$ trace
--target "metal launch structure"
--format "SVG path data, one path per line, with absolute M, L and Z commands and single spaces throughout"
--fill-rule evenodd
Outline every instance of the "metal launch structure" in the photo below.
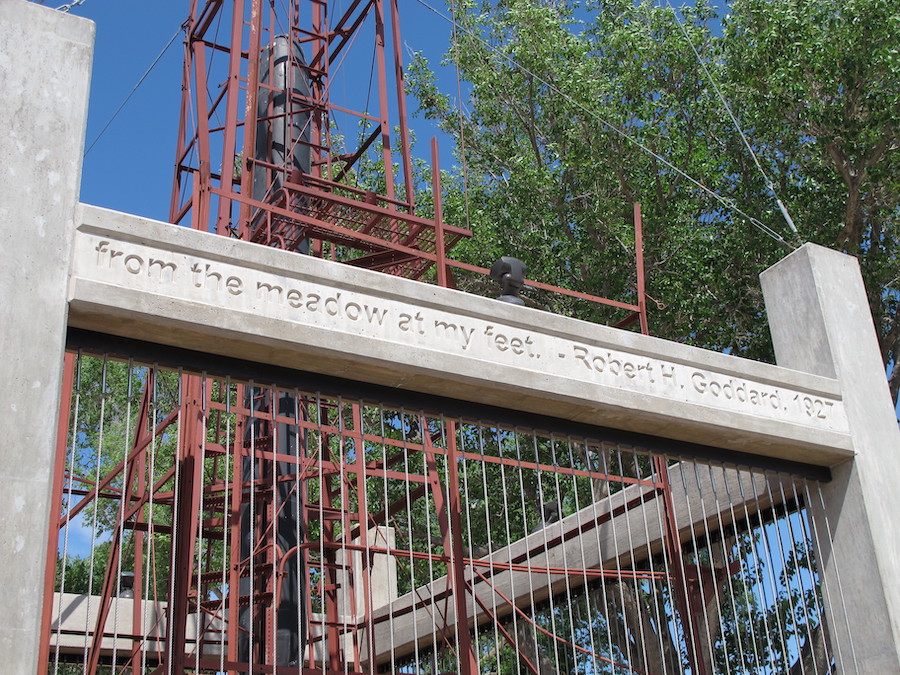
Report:
M 428 396 L 217 356 L 217 344 L 196 345 L 191 353 L 70 330 L 47 573 L 48 580 L 42 653 L 49 672 L 206 673 L 636 673 L 793 672 L 826 673 L 843 657 L 823 649 L 825 628 L 812 540 L 823 537 L 805 511 L 818 500 L 818 473 L 802 466 L 736 468 L 733 455 L 643 435 L 571 423 Z M 449 250 L 471 232 L 443 222 L 437 149 L 432 142 L 431 204 L 419 204 L 405 104 L 397 0 L 192 1 L 186 30 L 183 96 L 170 222 L 404 277 L 454 286 L 454 271 L 488 272 L 450 259 Z M 630 304 L 554 289 L 621 309 L 646 332 L 639 213 L 636 209 L 638 303 Z M 199 269 L 198 279 L 228 289 L 228 279 L 214 270 Z M 345 101 L 338 96 L 342 70 L 357 83 Z M 81 556 L 73 541 L 88 530 L 90 555 Z

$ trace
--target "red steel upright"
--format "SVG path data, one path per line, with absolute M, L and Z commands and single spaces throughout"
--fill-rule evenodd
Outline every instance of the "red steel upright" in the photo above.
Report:
M 355 0 L 341 14 L 326 0 L 273 3 L 260 0 L 206 1 L 193 0 L 187 27 L 182 107 L 170 216 L 172 222 L 293 251 L 305 252 L 418 279 L 469 231 L 418 215 L 404 91 L 396 0 Z
M 438 281 L 447 284 L 446 253 L 469 231 L 440 222 L 440 178 L 436 167 L 430 181 L 435 204 L 423 210 L 437 218 L 422 216 L 417 204 L 406 109 L 396 0 L 353 0 L 342 10 L 327 0 L 271 2 L 260 0 L 192 0 L 186 32 L 183 96 L 170 216 L 172 223 L 418 280 L 436 264 Z M 370 597 L 367 555 L 355 569 L 346 562 L 347 536 L 367 549 L 371 523 L 365 504 L 367 471 L 360 457 L 349 459 L 325 432 L 320 437 L 318 495 L 313 499 L 305 482 L 299 494 L 284 492 L 285 478 L 304 471 L 291 465 L 290 455 L 301 452 L 286 445 L 280 433 L 287 417 L 306 421 L 310 415 L 327 424 L 343 410 L 244 384 L 236 388 L 236 427 L 243 460 L 235 464 L 229 505 L 219 495 L 185 484 L 197 478 L 193 458 L 207 425 L 182 424 L 183 432 L 198 437 L 182 440 L 181 518 L 192 518 L 201 499 L 206 511 L 221 509 L 221 515 L 186 527 L 173 544 L 182 572 L 173 571 L 174 585 L 184 589 L 184 597 L 204 598 L 211 617 L 222 617 L 230 662 L 262 667 L 293 665 L 359 673 L 374 649 L 345 627 L 348 601 L 351 615 L 371 614 L 356 606 L 358 586 L 366 603 Z M 221 579 L 222 571 L 209 567 L 199 571 L 193 584 L 189 564 L 196 558 L 197 526 L 215 531 L 215 522 L 227 522 L 230 510 L 231 531 L 218 533 L 231 552 L 228 588 L 239 590 L 238 600 L 216 607 L 201 582 Z M 166 645 L 176 672 L 185 667 L 185 619 L 192 602 L 177 603 Z M 318 636 L 286 616 L 295 612 L 300 617 L 321 616 Z M 289 531 L 296 524 L 298 533 L 318 528 L 317 550 Z M 185 376 L 182 389 L 195 395 L 200 389 Z M 303 431 L 292 440 L 296 449 L 308 443 Z M 344 495 L 351 493 L 359 502 L 352 508 Z M 294 579 L 289 572 L 298 557 L 300 564 Z M 359 417 L 359 406 L 353 405 L 351 417 Z

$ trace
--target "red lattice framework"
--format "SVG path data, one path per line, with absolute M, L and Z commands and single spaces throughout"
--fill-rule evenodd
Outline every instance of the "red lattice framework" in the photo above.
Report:
M 83 349 L 66 355 L 72 394 L 62 412 L 52 547 L 58 592 L 48 595 L 43 651 L 51 673 L 454 673 L 636 673 L 709 675 L 715 672 L 827 673 L 852 667 L 852 656 L 829 651 L 822 595 L 836 593 L 821 586 L 812 547 L 828 537 L 808 514 L 823 500 L 817 482 L 791 473 L 740 467 L 659 452 L 691 448 L 657 439 L 395 392 L 241 362 L 219 363 L 229 374 L 212 375 L 150 366 L 114 358 L 80 335 L 73 338 Z M 90 533 L 89 551 L 78 551 L 78 531 Z M 118 353 L 140 346 L 107 342 Z
M 170 221 L 279 248 L 301 251 L 418 280 L 431 270 L 438 285 L 453 286 L 453 269 L 486 275 L 489 270 L 450 259 L 448 251 L 471 231 L 443 221 L 437 141 L 431 141 L 431 165 L 430 204 L 416 204 L 417 187 L 407 118 L 397 0 L 354 0 L 350 2 L 241 0 L 192 0 L 188 23 L 179 134 Z M 635 206 L 637 284 L 637 305 L 529 281 L 528 286 L 605 305 L 624 312 L 622 327 L 639 320 L 642 331 L 647 333 L 640 212 Z
M 56 473 L 56 510 L 50 530 L 49 589 L 56 574 L 58 591 L 46 596 L 43 659 L 55 674 L 74 660 L 79 672 L 385 672 L 669 672 L 712 673 L 726 646 L 724 583 L 738 574 L 743 588 L 755 580 L 764 605 L 777 581 L 746 561 L 763 552 L 741 538 L 787 519 L 805 532 L 778 545 L 798 549 L 813 536 L 802 510 L 814 492 L 802 482 L 691 464 L 673 473 L 671 459 L 624 444 L 535 431 L 369 400 L 261 380 L 253 375 L 202 377 L 189 362 L 170 372 L 105 356 L 95 361 L 69 353 Z M 454 286 L 453 269 L 486 274 L 487 270 L 452 260 L 447 252 L 470 232 L 443 222 L 437 144 L 432 140 L 431 204 L 418 204 L 403 85 L 397 0 L 310 1 L 192 0 L 186 30 L 183 96 L 171 210 L 171 222 L 387 273 Z M 811 599 L 783 626 L 766 654 L 772 673 L 802 652 L 821 629 L 821 606 Z M 647 332 L 639 210 L 635 207 L 639 304 L 632 305 L 527 281 L 527 285 L 613 306 Z M 62 576 L 74 574 L 67 551 L 72 530 L 90 521 L 91 542 L 87 587 L 71 594 Z M 709 505 L 710 517 L 679 516 L 679 504 L 706 509 L 704 472 L 751 494 Z M 813 595 L 814 563 L 805 559 L 800 590 Z M 346 99 L 337 101 L 341 74 L 357 84 Z M 617 549 L 601 556 L 601 529 Z M 754 636 L 745 650 L 762 651 Z M 684 484 L 670 489 L 673 474 Z

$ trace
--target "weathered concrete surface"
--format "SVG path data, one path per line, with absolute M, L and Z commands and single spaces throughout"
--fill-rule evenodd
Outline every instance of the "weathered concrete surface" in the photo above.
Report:
M 537 311 L 430 285 L 83 205 L 76 237 L 70 300 L 70 325 L 120 335 L 391 386 L 722 447 L 826 465 L 842 461 L 850 455 L 845 416 L 836 381 Z
M 896 495 L 900 479 L 900 436 L 866 294 L 856 259 L 809 243 L 765 272 L 761 278 L 778 364 L 839 380 L 856 458 L 833 469 L 834 481 L 823 486 L 825 509 L 817 508 L 816 520 L 819 528 L 819 558 L 825 566 L 831 633 L 836 653 L 848 664 L 857 659 L 862 673 L 900 673 L 900 537 L 896 536 L 900 515 Z M 827 541 L 828 528 L 834 540 Z
M 7 672 L 33 673 L 38 670 L 38 635 L 40 626 L 50 498 L 66 320 L 66 294 L 75 207 L 78 199 L 94 31 L 94 23 L 22 0 L 0 1 L 0 118 L 4 126 L 0 139 L 0 246 L 4 256 L 0 268 L 0 438 L 0 530 L 4 544 L 0 548 L 0 566 L 7 582 L 0 597 L 0 649 Z

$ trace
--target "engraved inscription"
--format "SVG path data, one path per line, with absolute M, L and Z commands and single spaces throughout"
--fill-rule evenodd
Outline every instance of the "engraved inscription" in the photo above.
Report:
M 175 282 L 176 278 L 177 265 L 172 262 L 150 256 L 146 257 L 123 250 L 113 248 L 110 241 L 104 240 L 99 242 L 95 248 L 97 255 L 97 267 L 105 266 L 109 269 L 119 266 L 130 274 L 135 275 L 140 275 L 144 274 L 151 278 L 155 278 L 161 281 Z
M 226 310 L 240 311 L 344 333 L 368 336 L 513 366 L 651 397 L 656 396 L 716 408 L 831 429 L 847 428 L 841 401 L 771 383 L 756 381 L 683 363 L 614 348 L 580 343 L 564 337 L 456 312 L 451 308 L 426 308 L 363 289 L 331 288 L 328 284 L 208 259 L 201 256 L 81 234 L 76 262 L 82 275 L 109 283 L 161 293 L 174 298 L 209 303 Z

